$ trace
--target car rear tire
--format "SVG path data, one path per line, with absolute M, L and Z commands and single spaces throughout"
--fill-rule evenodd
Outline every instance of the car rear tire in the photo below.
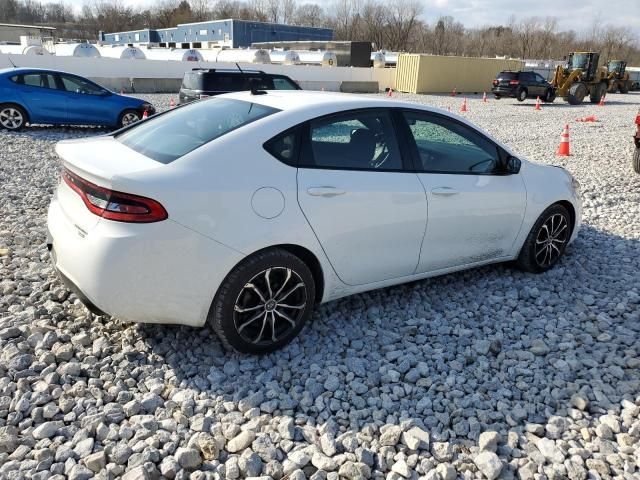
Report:
M 26 111 L 20 106 L 16 104 L 2 104 L 0 107 L 0 128 L 2 128 L 11 131 L 19 131 L 26 125 L 28 118 Z
M 118 122 L 118 129 L 132 124 L 137 122 L 141 120 L 142 116 L 139 111 L 132 109 L 128 109 L 123 111 L 120 116 Z
M 553 267 L 563 255 L 570 238 L 572 229 L 570 216 L 565 206 L 554 204 L 545 210 L 540 216 L 532 228 L 524 243 L 516 262 L 522 270 L 533 273 L 542 273 Z
M 249 354 L 265 354 L 283 347 L 296 337 L 310 317 L 315 301 L 315 282 L 309 267 L 298 257 L 282 249 L 276 248 L 262 251 L 249 257 L 236 266 L 223 282 L 214 299 L 209 312 L 208 321 L 226 348 Z
M 522 88 L 518 91 L 516 99 L 520 102 L 522 102 L 526 100 L 528 95 L 528 92 L 526 88 Z
M 636 148 L 634 152 L 632 163 L 633 168 L 636 173 L 640 174 L 640 148 Z
M 494 97 L 496 100 L 500 100 L 501 99 L 501 95 L 498 94 L 494 94 Z
M 620 84 L 620 93 L 625 94 L 627 94 L 629 91 L 631 86 L 631 82 L 629 81 L 625 81 Z

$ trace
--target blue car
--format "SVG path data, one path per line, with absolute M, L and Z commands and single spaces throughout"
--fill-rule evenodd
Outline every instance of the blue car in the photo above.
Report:
M 155 113 L 154 107 L 149 103 L 142 100 L 116 94 L 81 76 L 59 71 L 30 68 L 0 69 L 0 128 L 16 131 L 28 124 L 98 125 L 119 128 L 140 120 L 146 110 L 150 116 Z

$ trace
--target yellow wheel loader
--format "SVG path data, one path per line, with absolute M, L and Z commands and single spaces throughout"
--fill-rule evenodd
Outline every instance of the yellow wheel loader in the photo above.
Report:
M 566 65 L 557 67 L 551 83 L 555 90 L 556 95 L 561 97 L 571 105 L 576 105 L 581 104 L 586 96 L 589 95 L 591 103 L 599 103 L 603 95 L 605 95 L 608 87 L 608 75 L 606 67 L 598 67 L 599 53 L 589 52 L 573 52 L 569 54 Z
M 620 60 L 612 60 L 607 63 L 608 79 L 608 87 L 607 91 L 611 93 L 619 92 L 624 94 L 628 93 L 631 87 L 632 83 L 630 79 L 630 75 L 626 71 L 627 62 Z

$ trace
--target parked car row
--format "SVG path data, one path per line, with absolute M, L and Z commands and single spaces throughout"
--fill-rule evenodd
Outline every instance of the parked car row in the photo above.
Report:
M 143 100 L 114 93 L 90 80 L 75 74 L 52 70 L 26 68 L 0 69 L 0 128 L 16 131 L 28 124 L 87 125 L 121 128 L 141 120 L 145 112 L 150 116 L 156 112 L 154 106 Z M 185 74 L 179 94 L 179 102 L 184 103 L 203 98 L 236 91 L 253 90 L 300 90 L 299 85 L 285 75 L 269 74 L 261 71 L 246 70 L 195 69 Z

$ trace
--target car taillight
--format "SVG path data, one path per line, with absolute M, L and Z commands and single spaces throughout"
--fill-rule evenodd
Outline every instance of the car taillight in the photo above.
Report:
M 510 80 L 509 83 L 511 85 L 517 85 L 519 84 L 519 80 Z
M 493 85 L 498 85 L 499 83 L 500 82 L 496 79 L 493 80 Z
M 202 99 L 207 98 L 211 95 L 203 94 L 199 94 L 199 99 Z
M 145 197 L 111 190 L 91 183 L 65 168 L 62 172 L 62 177 L 66 184 L 79 195 L 89 210 L 96 215 L 109 220 L 133 223 L 149 223 L 161 221 L 168 218 L 168 214 L 163 206 L 155 200 Z

